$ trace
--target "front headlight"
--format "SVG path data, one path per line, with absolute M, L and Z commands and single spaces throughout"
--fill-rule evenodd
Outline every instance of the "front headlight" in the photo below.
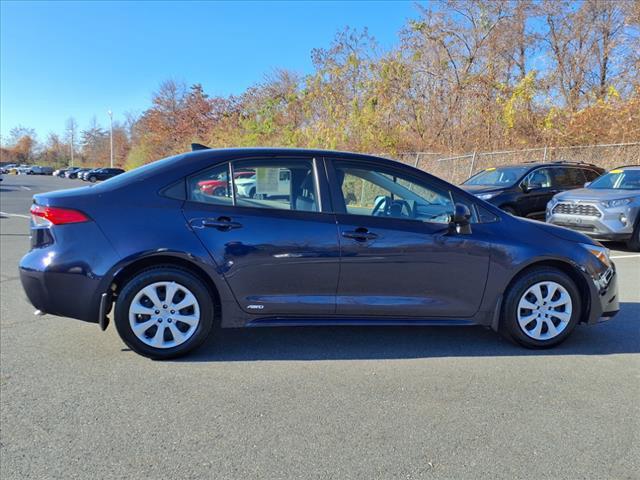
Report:
M 486 193 L 474 195 L 478 198 L 484 200 L 488 200 L 494 197 L 499 194 L 496 192 L 492 193 Z
M 623 206 L 628 204 L 632 202 L 633 198 L 624 198 L 622 199 L 617 199 L 613 200 L 603 201 L 600 203 L 606 208 L 613 208 Z
M 584 248 L 592 254 L 602 262 L 605 266 L 610 267 L 612 266 L 611 261 L 609 255 L 609 250 L 606 248 L 601 246 L 588 244 L 579 244 Z

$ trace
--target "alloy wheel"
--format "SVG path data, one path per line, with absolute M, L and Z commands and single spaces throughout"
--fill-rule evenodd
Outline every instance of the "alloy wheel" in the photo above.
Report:
M 135 336 L 146 345 L 156 348 L 163 349 L 175 347 L 182 344 L 192 337 L 200 322 L 200 306 L 194 294 L 187 288 L 179 283 L 165 281 L 153 283 L 144 287 L 136 294 L 129 307 L 129 324 Z
M 569 324 L 572 314 L 572 299 L 567 289 L 557 282 L 549 281 L 543 281 L 535 284 L 528 288 L 521 297 L 517 309 L 517 317 L 520 328 L 528 337 L 541 341 L 550 340 L 561 334 Z

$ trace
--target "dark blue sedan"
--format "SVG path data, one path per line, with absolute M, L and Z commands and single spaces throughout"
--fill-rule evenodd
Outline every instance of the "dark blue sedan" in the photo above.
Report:
M 593 239 L 571 230 L 514 217 L 456 187 L 415 168 L 381 158 L 342 152 L 256 148 L 248 149 L 202 150 L 167 158 L 123 174 L 94 186 L 35 195 L 32 210 L 31 250 L 20 262 L 21 281 L 32 304 L 42 312 L 108 325 L 110 310 L 121 338 L 134 351 L 155 359 L 177 357 L 194 349 L 210 335 L 214 326 L 239 327 L 310 325 L 485 325 L 530 348 L 550 347 L 563 341 L 579 322 L 591 324 L 618 312 L 616 272 L 606 249 Z M 235 184 L 246 180 L 233 172 L 251 172 L 252 195 Z

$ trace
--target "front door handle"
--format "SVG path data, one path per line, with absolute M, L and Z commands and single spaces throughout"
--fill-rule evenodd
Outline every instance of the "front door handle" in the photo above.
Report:
M 377 239 L 378 235 L 374 233 L 368 231 L 368 229 L 364 227 L 359 227 L 352 231 L 343 231 L 342 236 L 346 238 L 350 238 L 362 242 Z
M 202 226 L 205 227 L 217 228 L 219 230 L 223 231 L 227 231 L 233 229 L 241 228 L 242 224 L 232 221 L 231 218 L 222 216 L 215 219 L 206 218 L 202 222 Z

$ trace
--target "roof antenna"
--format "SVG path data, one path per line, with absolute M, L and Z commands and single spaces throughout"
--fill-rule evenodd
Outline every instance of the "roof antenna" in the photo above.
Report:
M 197 143 L 191 143 L 191 150 L 194 151 L 202 150 L 206 150 L 210 149 L 210 147 Z

